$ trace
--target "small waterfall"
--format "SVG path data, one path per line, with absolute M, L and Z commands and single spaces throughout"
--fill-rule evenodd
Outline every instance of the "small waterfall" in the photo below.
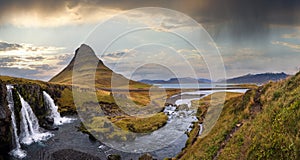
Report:
M 20 94 L 19 95 L 22 105 L 21 114 L 21 136 L 20 134 L 21 143 L 29 145 L 30 144 L 34 142 L 43 141 L 41 140 L 46 140 L 54 135 L 48 132 L 42 133 L 44 132 L 40 132 L 40 128 L 37 117 L 36 117 L 31 108 L 29 104 L 24 100 Z
M 12 90 L 13 86 L 9 85 L 7 85 L 7 98 L 8 106 L 11 112 L 11 121 L 13 133 L 12 135 L 13 145 L 14 149 L 10 152 L 11 155 L 15 157 L 20 158 L 20 159 L 25 157 L 26 156 L 26 152 L 25 151 L 21 149 L 21 146 L 19 142 L 19 138 L 17 132 L 16 120 L 14 110 L 14 103 L 12 94 Z
M 54 119 L 54 124 L 57 125 L 61 125 L 65 123 L 69 123 L 73 121 L 74 120 L 73 118 L 61 117 L 60 113 L 58 111 L 58 106 L 55 105 L 54 101 L 49 94 L 48 94 L 44 91 L 43 90 L 44 100 L 44 101 L 46 105 L 51 112 L 51 113 L 50 117 Z

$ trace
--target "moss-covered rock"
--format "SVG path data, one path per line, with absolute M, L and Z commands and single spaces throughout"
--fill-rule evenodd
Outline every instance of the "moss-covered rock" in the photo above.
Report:
M 109 160 L 121 160 L 121 156 L 119 155 L 110 155 L 106 158 Z
M 147 153 L 143 155 L 138 159 L 141 160 L 154 160 L 152 156 L 148 153 Z

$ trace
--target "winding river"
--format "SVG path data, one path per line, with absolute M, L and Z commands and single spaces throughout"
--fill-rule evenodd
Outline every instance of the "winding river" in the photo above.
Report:
M 160 160 L 166 157 L 175 157 L 185 147 L 185 143 L 188 137 L 185 133 L 191 129 L 192 123 L 198 119 L 195 116 L 196 110 L 188 108 L 179 109 L 179 105 L 185 104 L 190 107 L 192 100 L 197 100 L 212 93 L 225 91 L 242 93 L 246 92 L 246 89 L 236 89 L 232 90 L 217 90 L 186 92 L 181 93 L 181 95 L 194 95 L 194 97 L 187 96 L 186 98 L 177 99 L 174 106 L 170 105 L 165 107 L 164 113 L 168 115 L 168 121 L 165 127 L 160 128 L 160 129 L 142 137 L 137 137 L 133 142 L 124 144 L 123 147 L 132 147 L 132 149 L 137 148 L 133 145 L 139 145 L 141 149 L 135 153 L 129 153 L 110 148 L 98 141 L 92 141 L 87 134 L 83 134 L 76 128 L 80 126 L 80 121 L 78 117 L 73 117 L 75 120 L 71 123 L 61 125 L 57 131 L 51 131 L 51 133 L 55 135 L 47 141 L 35 143 L 24 147 L 27 153 L 27 157 L 24 159 L 55 159 L 52 154 L 58 151 L 66 149 L 71 149 L 92 155 L 101 159 L 106 159 L 107 156 L 113 154 L 120 155 L 124 159 L 137 159 L 141 156 L 144 149 L 149 150 L 149 147 L 153 147 L 153 151 L 149 152 L 153 157 Z M 160 145 L 165 147 L 155 150 L 158 147 L 153 145 Z M 200 127 L 200 134 L 202 131 L 202 127 Z M 168 142 L 166 146 L 166 141 Z

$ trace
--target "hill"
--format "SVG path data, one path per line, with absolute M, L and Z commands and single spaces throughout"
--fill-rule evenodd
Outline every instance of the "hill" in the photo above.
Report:
M 71 85 L 72 83 L 73 70 L 75 62 L 75 60 L 77 60 L 75 64 L 79 66 L 80 70 L 76 76 L 77 79 L 81 79 L 83 80 L 94 75 L 95 72 L 95 87 L 99 89 L 107 89 L 111 88 L 111 80 L 113 75 L 120 83 L 129 81 L 130 87 L 130 88 L 135 89 L 145 88 L 149 88 L 150 86 L 146 84 L 129 80 L 120 74 L 114 73 L 111 69 L 104 65 L 104 64 L 96 55 L 92 49 L 88 46 L 84 44 L 82 44 L 75 52 L 75 54 L 73 58 L 69 64 L 59 73 L 52 78 L 49 82 L 64 84 Z M 93 65 L 96 60 L 97 66 L 91 66 Z M 117 86 L 120 87 L 122 86 Z
M 288 77 L 290 75 L 288 75 L 283 72 L 281 73 L 271 73 L 253 74 L 249 74 L 242 76 L 229 79 L 226 80 L 227 83 L 249 83 L 262 84 L 266 83 L 270 81 L 276 81 L 284 79 Z
M 232 98 L 226 101 L 222 112 L 216 124 L 205 138 L 200 136 L 190 134 L 189 143 L 182 153 L 178 155 L 177 159 L 299 159 L 300 157 L 300 97 L 300 72 L 294 76 L 277 82 L 271 82 L 257 88 L 248 91 L 243 95 Z M 204 118 L 208 108 L 213 107 L 203 100 L 193 102 L 193 106 L 198 107 L 197 115 L 200 120 Z M 195 126 L 191 133 L 198 129 Z

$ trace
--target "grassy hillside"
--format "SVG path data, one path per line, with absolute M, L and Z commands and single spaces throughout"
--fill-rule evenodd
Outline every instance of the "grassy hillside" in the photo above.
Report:
M 245 94 L 240 96 L 231 98 L 226 101 L 221 115 L 216 124 L 209 134 L 205 138 L 198 137 L 193 140 L 189 139 L 190 143 L 186 149 L 177 157 L 181 159 L 267 159 L 300 159 L 300 72 L 294 76 L 282 81 L 269 83 L 256 89 L 252 89 Z M 205 112 L 209 106 L 207 103 L 198 103 L 198 115 L 205 119 Z

